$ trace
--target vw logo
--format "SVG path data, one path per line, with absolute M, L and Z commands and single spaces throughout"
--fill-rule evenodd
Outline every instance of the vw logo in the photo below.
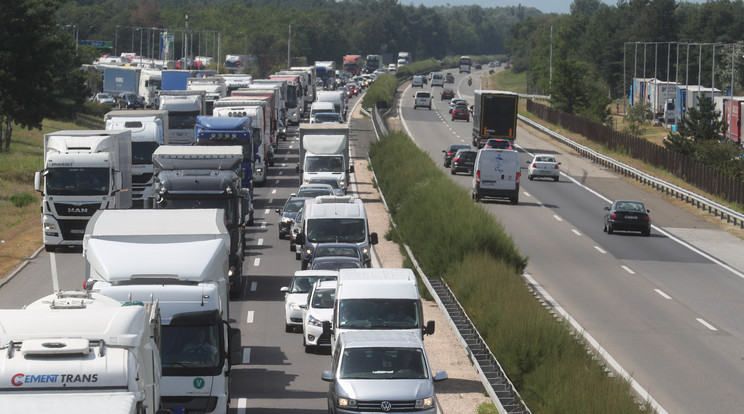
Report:
M 391 410 L 392 406 L 390 402 L 388 401 L 383 401 L 381 404 L 381 410 L 384 412 L 388 412 Z

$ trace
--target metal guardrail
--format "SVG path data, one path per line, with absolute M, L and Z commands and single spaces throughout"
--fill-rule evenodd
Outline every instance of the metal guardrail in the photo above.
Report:
M 705 197 L 662 180 L 611 158 L 579 144 L 526 117 L 519 115 L 519 120 L 557 140 L 576 151 L 583 156 L 603 166 L 611 169 L 625 176 L 632 178 L 641 183 L 651 187 L 690 204 L 731 224 L 744 228 L 744 215 L 730 208 L 710 200 Z

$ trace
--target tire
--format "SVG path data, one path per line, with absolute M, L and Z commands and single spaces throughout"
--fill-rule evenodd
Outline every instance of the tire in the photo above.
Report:
M 430 111 L 432 109 L 430 104 L 428 108 Z
M 555 177 L 554 178 L 554 182 L 558 182 L 559 181 L 559 177 L 557 176 Z
M 286 333 L 290 333 L 294 332 L 294 328 L 293 325 L 287 324 L 285 324 L 285 331 Z
M 456 175 L 456 174 L 455 170 L 452 170 L 450 171 L 451 175 Z
M 645 230 L 641 232 L 644 237 L 650 237 L 650 230 Z
M 534 178 L 533 175 L 528 175 L 528 179 L 531 181 L 533 181 Z
M 608 225 L 607 228 L 607 233 L 609 234 L 613 234 L 614 231 L 611 226 L 612 225 Z
M 516 197 L 512 197 L 509 199 L 511 204 L 516 205 L 518 204 L 518 196 L 514 196 Z
M 295 252 L 296 250 L 296 248 L 294 244 L 290 243 L 289 251 L 291 252 Z
M 54 245 L 44 245 L 45 251 L 48 252 L 55 252 L 56 250 L 56 246 Z
M 302 253 L 296 252 L 295 255 L 295 259 L 298 260 L 302 260 Z
M 603 223 L 603 232 L 605 232 L 606 234 L 607 230 L 607 225 Z
M 301 266 L 301 270 L 307 270 L 308 268 L 308 262 L 304 260 L 302 260 Z

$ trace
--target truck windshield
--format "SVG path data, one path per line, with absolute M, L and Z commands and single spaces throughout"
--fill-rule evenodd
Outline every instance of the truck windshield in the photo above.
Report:
M 428 379 L 428 374 L 423 350 L 419 348 L 375 347 L 366 347 L 362 348 L 346 348 L 341 356 L 340 379 L 384 379 L 388 380 L 405 379 Z
M 73 168 L 61 167 L 59 168 L 49 168 L 45 176 L 46 184 L 46 191 L 48 195 L 107 195 L 109 191 L 109 168 Z
M 216 369 L 215 375 L 220 372 L 223 361 L 223 352 L 219 352 L 223 348 L 220 333 L 219 325 L 189 326 L 178 326 L 162 325 L 162 333 L 161 356 L 163 371 L 163 375 L 188 375 L 189 371 L 192 373 L 199 372 L 209 373 L 210 369 Z
M 338 327 L 348 329 L 414 329 L 418 327 L 420 317 L 416 300 L 412 299 L 343 299 L 339 301 L 338 314 Z
M 305 162 L 305 171 L 310 173 L 325 172 L 344 172 L 344 156 L 307 156 Z
M 135 165 L 152 164 L 152 155 L 159 145 L 157 142 L 131 142 L 132 150 L 132 164 Z
M 183 112 L 177 112 L 169 111 L 168 120 L 169 118 L 169 128 L 177 130 L 180 129 L 194 129 L 196 122 L 196 117 L 201 114 L 197 111 Z
M 286 107 L 289 108 L 296 108 L 298 100 L 297 102 L 298 89 L 297 85 L 288 85 L 287 90 L 287 94 Z
M 366 231 L 365 220 L 361 218 L 316 218 L 307 220 L 307 239 L 312 243 L 324 243 L 329 242 L 342 243 L 346 242 L 351 243 L 360 243 L 366 240 Z

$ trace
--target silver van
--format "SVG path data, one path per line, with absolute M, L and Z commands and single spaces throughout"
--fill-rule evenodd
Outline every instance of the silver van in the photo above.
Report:
M 485 197 L 502 198 L 508 198 L 512 204 L 518 204 L 520 181 L 520 172 L 519 155 L 516 150 L 498 149 L 480 149 L 476 157 L 472 185 L 472 197 L 476 202 Z
M 423 343 L 420 338 L 410 332 L 382 331 L 350 331 L 342 334 L 332 356 L 332 368 L 322 372 L 321 379 L 329 383 L 328 403 L 329 413 L 342 414 L 380 412 L 410 412 L 432 414 L 437 412 L 434 383 L 447 379 L 447 371 L 438 371 L 433 376 Z

